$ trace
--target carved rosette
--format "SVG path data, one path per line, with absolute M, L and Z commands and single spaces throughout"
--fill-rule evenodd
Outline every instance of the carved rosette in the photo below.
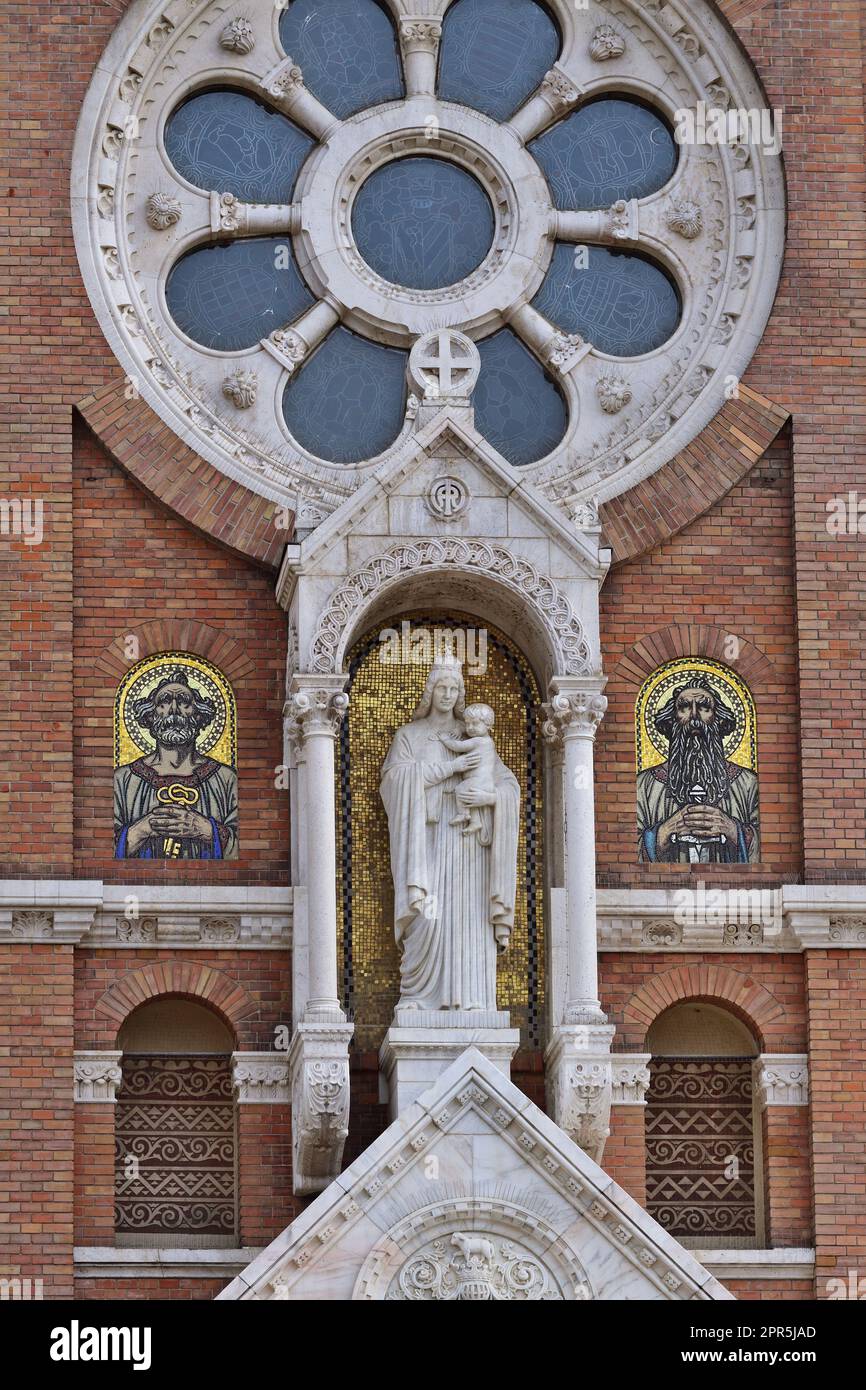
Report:
M 644 1105 L 651 1078 L 649 1068 L 650 1054 L 636 1054 L 627 1056 L 621 1055 L 612 1057 L 612 1087 L 611 1098 L 612 1104 L 627 1105 Z
M 148 225 L 154 230 L 164 231 L 177 224 L 182 214 L 182 205 L 177 197 L 165 192 L 157 191 L 149 196 L 146 203 L 145 214 Z
M 606 414 L 615 414 L 622 410 L 632 399 L 632 390 L 625 378 L 616 374 L 600 376 L 596 384 L 596 393 L 602 409 Z
M 220 45 L 224 50 L 242 55 L 247 55 L 252 52 L 255 46 L 255 39 L 250 21 L 243 17 L 239 17 L 227 23 L 220 36 Z
M 247 409 L 255 404 L 258 392 L 258 378 L 256 372 L 246 369 L 237 369 L 224 380 L 222 388 L 223 395 L 239 409 Z
M 74 1098 L 77 1103 L 115 1103 L 116 1092 L 122 1081 L 122 1072 L 120 1064 L 122 1056 L 120 1051 L 101 1052 L 91 1051 L 83 1051 L 74 1053 Z
M 625 39 L 611 24 L 602 24 L 595 29 L 590 40 L 589 50 L 592 60 L 596 62 L 603 62 L 620 56 L 624 53 L 626 45 Z
M 543 708 L 542 736 L 551 743 L 570 736 L 593 739 L 605 714 L 608 703 L 606 696 L 596 692 L 580 691 L 576 692 L 557 692 Z
M 682 197 L 672 201 L 665 218 L 667 226 L 673 231 L 688 240 L 693 240 L 700 234 L 703 228 L 703 214 L 700 204 L 691 198 Z
M 323 1191 L 340 1172 L 343 1150 L 348 1131 L 350 1094 L 348 1048 L 353 1031 L 353 1024 L 334 1024 L 319 1026 L 302 1024 L 297 1030 L 289 1056 L 291 1072 L 294 1190 L 297 1195 Z

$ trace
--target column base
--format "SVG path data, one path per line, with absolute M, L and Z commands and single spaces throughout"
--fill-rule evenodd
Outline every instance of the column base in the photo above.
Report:
M 322 1192 L 340 1173 L 349 1119 L 349 1072 L 348 1049 L 354 1030 L 352 1023 L 311 1024 L 304 1022 L 298 1026 L 289 1051 L 292 1103 L 293 1190 L 296 1196 Z
M 612 1070 L 610 1046 L 616 1029 L 611 1025 L 591 1023 L 583 1024 L 566 1023 L 558 1026 L 545 1054 L 546 1084 L 549 1112 L 557 1124 L 597 1163 L 601 1163 L 609 1131 L 612 1088 Z
M 397 1009 L 394 1022 L 386 1035 L 379 1052 L 381 1097 L 389 1102 L 389 1119 L 394 1119 L 437 1081 L 440 1075 L 470 1046 L 474 1046 L 506 1076 L 510 1078 L 510 1063 L 519 1046 L 519 1030 L 508 1027 L 510 1021 L 508 1012 L 418 1011 Z

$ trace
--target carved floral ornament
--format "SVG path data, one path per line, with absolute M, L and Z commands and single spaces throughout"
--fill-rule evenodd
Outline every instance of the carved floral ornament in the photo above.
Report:
M 312 93 L 299 62 L 280 48 L 270 6 L 227 7 L 222 0 L 154 0 L 128 9 L 95 73 L 79 124 L 73 170 L 75 239 L 87 289 L 112 349 L 154 410 L 214 467 L 276 501 L 327 516 L 358 483 L 369 463 L 336 464 L 312 456 L 290 434 L 279 405 L 292 371 L 300 379 L 318 343 L 340 322 L 358 334 L 408 350 L 424 328 L 453 328 L 481 342 L 506 326 L 560 379 L 570 418 L 561 443 L 525 472 L 554 503 L 580 502 L 583 476 L 587 495 L 604 501 L 662 466 L 706 425 L 723 403 L 725 378 L 742 374 L 769 315 L 781 260 L 784 212 L 778 152 L 744 138 L 726 145 L 684 143 L 669 183 L 645 199 L 613 199 L 610 213 L 560 213 L 530 145 L 607 79 L 613 95 L 645 100 L 673 125 L 676 111 L 706 106 L 751 111 L 757 89 L 749 66 L 708 0 L 620 0 L 576 21 L 572 0 L 549 0 L 565 40 L 554 65 L 512 119 L 522 139 L 466 106 L 412 93 L 435 63 L 448 17 L 403 15 L 395 27 L 410 95 L 339 122 Z M 466 279 L 444 291 L 413 290 L 383 282 L 358 256 L 347 219 L 352 197 L 372 168 L 409 154 L 428 152 L 431 115 L 439 155 L 471 170 L 496 211 L 490 255 Z M 290 240 L 315 305 L 312 336 L 285 322 L 238 360 L 230 354 L 196 347 L 171 319 L 162 289 L 182 250 L 240 236 L 282 235 Z M 198 189 L 176 174 L 163 144 L 166 121 L 181 101 L 200 86 L 205 73 L 210 89 L 222 85 L 255 94 L 309 135 L 315 145 L 300 172 L 291 207 L 226 200 L 227 188 Z M 530 308 L 558 242 L 621 243 L 662 263 L 681 291 L 682 323 L 664 347 L 631 359 L 613 359 Z M 240 369 L 257 378 L 258 389 L 223 390 L 225 380 Z M 396 449 L 421 422 L 408 408 Z M 626 383 L 602 394 L 598 384 L 607 376 Z

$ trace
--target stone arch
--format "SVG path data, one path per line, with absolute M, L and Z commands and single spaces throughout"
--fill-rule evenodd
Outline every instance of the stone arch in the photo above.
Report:
M 200 1001 L 213 1010 L 226 1024 L 236 1039 L 240 1023 L 258 1009 L 257 1001 L 234 979 L 209 965 L 182 961 L 166 961 L 150 964 L 127 972 L 112 983 L 96 1001 L 95 1014 L 113 1021 L 117 1033 L 131 1012 L 150 999 L 172 995 Z
M 219 669 L 232 685 L 240 683 L 254 671 L 254 661 L 241 645 L 210 625 L 193 619 L 176 619 L 166 618 L 146 622 L 126 629 L 117 635 L 96 659 L 97 668 L 117 681 L 128 673 L 133 663 L 125 653 L 124 644 L 128 635 L 137 638 L 139 650 L 135 661 L 164 652 L 190 652 L 209 661 Z
M 762 1051 L 768 1050 L 766 1039 L 773 1027 L 786 1014 L 783 1006 L 775 996 L 749 976 L 728 966 L 696 963 L 678 966 L 653 976 L 631 996 L 624 1009 L 623 1016 L 627 1045 L 643 1050 L 649 1027 L 660 1014 L 678 1002 L 703 1000 L 710 1003 L 721 1003 L 737 1016 L 754 1034 Z
M 380 598 L 411 586 L 408 581 L 420 574 L 437 576 L 436 602 L 450 600 L 446 591 L 456 579 L 474 590 L 485 589 L 494 607 L 509 603 L 511 620 L 526 620 L 543 634 L 543 652 L 535 651 L 538 674 L 591 675 L 596 664 L 586 633 L 569 600 L 550 577 L 543 575 L 527 560 L 492 542 L 458 538 L 430 538 L 392 545 L 349 576 L 332 597 L 321 616 L 310 647 L 309 670 L 321 674 L 340 674 L 343 668 L 345 656 L 354 638 L 375 621 Z M 416 588 L 412 601 L 420 599 Z M 424 606 L 431 605 L 429 592 Z

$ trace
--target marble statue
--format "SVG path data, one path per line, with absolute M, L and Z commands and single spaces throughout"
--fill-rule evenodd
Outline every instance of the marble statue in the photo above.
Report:
M 496 1010 L 496 954 L 507 947 L 514 917 L 520 791 L 517 781 L 493 747 L 488 707 L 470 707 L 476 716 L 469 731 L 464 725 L 465 689 L 460 663 L 443 659 L 433 666 L 412 722 L 397 730 L 382 768 L 381 793 L 388 817 L 395 900 L 395 935 L 402 950 L 400 1010 Z M 492 746 L 479 752 L 482 740 Z

